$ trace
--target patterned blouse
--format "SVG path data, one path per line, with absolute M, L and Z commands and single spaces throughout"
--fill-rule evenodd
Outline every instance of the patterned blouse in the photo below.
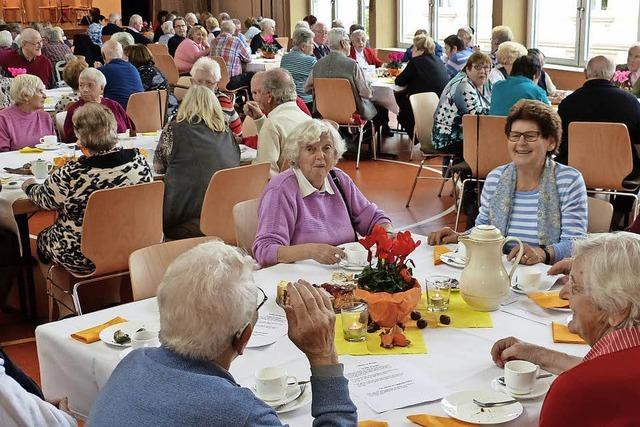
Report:
M 37 239 L 38 255 L 46 262 L 51 260 L 77 274 L 89 274 L 96 268 L 92 262 L 83 256 L 80 248 L 83 219 L 89 196 L 96 190 L 127 186 L 152 181 L 151 169 L 144 156 L 136 149 L 126 149 L 116 148 L 108 152 L 90 157 L 80 157 L 77 161 L 68 163 L 55 171 L 41 184 L 34 184 L 25 189 L 29 198 L 42 209 L 58 211 L 58 215 L 53 225 L 45 229 L 39 234 Z
M 12 101 L 9 92 L 12 80 L 12 79 L 6 77 L 0 76 L 0 109 L 9 107 L 12 103 Z
M 137 68 L 140 75 L 143 87 L 145 91 L 165 90 L 168 89 L 169 84 L 165 77 L 158 68 L 151 64 L 144 64 Z M 177 112 L 178 104 L 177 98 L 171 93 L 168 100 L 168 114 L 172 115 Z
M 63 95 L 56 103 L 54 108 L 55 112 L 54 115 L 59 113 L 67 110 L 67 106 L 80 100 L 80 95 L 77 91 L 71 92 L 73 93 Z

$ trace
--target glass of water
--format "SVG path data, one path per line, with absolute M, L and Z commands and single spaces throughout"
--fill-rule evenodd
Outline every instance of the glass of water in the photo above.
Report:
M 450 298 L 451 284 L 451 278 L 446 276 L 429 276 L 426 280 L 427 307 L 428 311 L 435 312 L 442 312 L 448 310 Z

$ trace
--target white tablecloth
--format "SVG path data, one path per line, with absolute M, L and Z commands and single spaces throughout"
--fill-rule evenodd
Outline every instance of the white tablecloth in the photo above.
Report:
M 403 88 L 394 84 L 391 78 L 374 78 L 371 79 L 371 84 L 373 91 L 373 102 L 386 108 L 395 114 L 399 114 L 399 107 L 395 99 L 394 92 L 397 91 L 402 90 Z
M 490 389 L 490 380 L 502 375 L 502 371 L 493 364 L 489 352 L 492 345 L 497 339 L 512 335 L 531 342 L 579 356 L 585 355 L 589 347 L 582 345 L 553 344 L 551 333 L 551 327 L 538 319 L 565 321 L 567 314 L 548 311 L 529 316 L 525 296 L 519 296 L 520 300 L 506 307 L 522 304 L 523 311 L 517 316 L 501 311 L 490 313 L 495 327 L 480 329 L 458 329 L 450 328 L 424 329 L 424 336 L 429 353 L 420 355 L 371 356 L 341 356 L 340 361 L 348 367 L 356 362 L 387 357 L 402 358 L 415 366 L 415 376 L 427 376 L 445 387 L 447 392 L 478 388 Z M 120 359 L 120 351 L 101 342 L 86 345 L 70 338 L 70 333 L 105 322 L 118 315 L 130 320 L 152 320 L 158 317 L 156 299 L 152 298 L 40 326 L 35 331 L 43 390 L 48 400 L 68 396 L 70 408 L 80 416 L 87 416 L 99 391 Z M 305 380 L 310 374 L 307 360 L 285 335 L 272 345 L 257 349 L 249 349 L 232 363 L 231 372 L 242 386 L 252 386 L 255 369 L 269 365 L 284 365 L 289 374 Z M 300 278 L 317 283 L 328 281 L 336 267 L 323 266 L 311 260 L 294 264 L 278 265 L 254 272 L 255 283 L 264 289 L 269 299 L 260 312 L 282 312 L 275 302 L 275 290 L 279 280 L 296 280 Z M 421 413 L 444 415 L 438 401 L 377 414 L 352 392 L 351 396 L 357 406 L 360 420 L 370 418 L 389 421 L 392 426 L 411 425 L 406 419 L 406 415 Z M 436 273 L 459 277 L 461 271 L 444 265 L 436 267 L 432 266 L 432 248 L 422 244 L 411 257 L 417 264 L 415 277 L 422 283 L 427 275 Z M 534 400 L 524 401 L 525 413 L 509 425 L 520 426 L 536 426 L 543 397 Z M 293 426 L 311 426 L 310 405 L 281 416 L 282 421 Z M 153 400 L 153 390 L 149 390 L 149 398 Z
M 45 92 L 47 96 L 45 100 L 44 110 L 48 112 L 53 112 L 55 105 L 58 101 L 63 95 L 72 93 L 74 91 L 70 87 L 66 86 L 60 88 L 46 89 Z
M 252 55 L 252 59 L 251 62 L 245 65 L 245 72 L 254 72 L 265 71 L 274 68 L 279 68 L 282 56 L 277 54 L 274 59 L 267 59 L 261 58 L 256 55 Z

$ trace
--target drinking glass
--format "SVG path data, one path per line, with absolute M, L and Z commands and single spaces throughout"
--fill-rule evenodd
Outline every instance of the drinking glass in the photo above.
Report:
M 446 276 L 431 276 L 426 279 L 427 309 L 432 312 L 442 312 L 448 310 L 450 298 L 451 282 L 451 278 Z
M 341 309 L 341 315 L 343 334 L 344 340 L 352 342 L 357 342 L 366 340 L 367 327 L 369 314 L 368 313 L 367 304 L 363 302 L 354 302 L 346 305 Z

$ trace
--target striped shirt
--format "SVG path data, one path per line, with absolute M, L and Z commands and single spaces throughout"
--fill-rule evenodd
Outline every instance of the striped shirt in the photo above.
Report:
M 307 55 L 296 47 L 294 47 L 291 51 L 282 57 L 280 67 L 288 71 L 293 78 L 298 96 L 303 99 L 305 103 L 313 102 L 313 95 L 311 94 L 305 93 L 304 88 L 305 83 L 311 73 L 311 71 L 317 60 L 313 55 Z
M 556 182 L 559 196 L 561 217 L 561 226 L 560 241 L 552 245 L 555 251 L 555 261 L 571 256 L 573 239 L 586 237 L 588 216 L 587 215 L 587 197 L 585 184 L 580 172 L 573 168 L 560 164 L 556 164 Z M 506 235 L 520 238 L 522 242 L 534 246 L 540 246 L 537 217 L 539 190 L 525 192 L 516 191 L 512 203 L 511 215 Z M 489 224 L 489 208 L 499 180 L 507 165 L 502 165 L 489 173 L 482 191 L 480 211 L 476 220 L 476 225 Z M 506 249 L 510 250 L 511 246 Z
M 469 57 L 473 52 L 472 48 L 468 48 L 457 52 L 448 59 L 446 63 L 446 68 L 450 79 L 452 78 L 462 70 L 466 64 Z
M 612 353 L 629 349 L 640 346 L 640 327 L 636 326 L 634 327 L 624 328 L 612 331 L 604 336 L 594 344 L 594 345 L 584 358 L 583 361 L 588 361 L 592 359 Z

